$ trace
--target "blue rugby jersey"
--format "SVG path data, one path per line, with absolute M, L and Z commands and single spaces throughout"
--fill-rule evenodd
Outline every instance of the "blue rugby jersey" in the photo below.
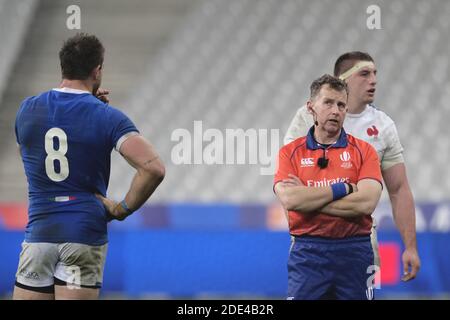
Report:
M 106 212 L 102 204 L 93 194 L 98 193 L 106 196 L 110 173 L 111 152 L 113 148 L 119 149 L 121 143 L 129 136 L 139 132 L 130 119 L 120 111 L 104 103 L 87 91 L 64 88 L 48 91 L 24 100 L 17 114 L 15 126 L 16 136 L 20 150 L 28 183 L 29 197 L 29 221 L 26 228 L 25 240 L 29 242 L 51 242 L 55 243 L 68 242 L 82 243 L 90 245 L 101 245 L 107 242 L 107 225 Z

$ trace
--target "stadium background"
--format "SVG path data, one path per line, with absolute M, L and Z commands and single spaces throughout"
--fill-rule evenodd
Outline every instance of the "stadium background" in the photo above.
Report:
M 13 126 L 16 111 L 22 99 L 58 85 L 60 77 L 57 53 L 64 39 L 78 31 L 96 34 L 106 46 L 106 54 L 103 87 L 111 89 L 111 104 L 124 110 L 156 147 L 167 166 L 166 179 L 146 206 L 122 223 L 110 224 L 110 241 L 102 297 L 135 298 L 284 298 L 286 287 L 286 263 L 289 241 L 285 221 L 272 191 L 272 177 L 261 175 L 259 165 L 174 165 L 170 154 L 176 142 L 171 141 L 172 132 L 179 127 L 193 131 L 194 121 L 202 121 L 203 129 L 280 129 L 279 144 L 296 110 L 307 99 L 309 83 L 321 74 L 332 71 L 332 64 L 339 54 L 353 50 L 368 51 L 374 58 L 378 68 L 378 83 L 375 104 L 395 120 L 405 152 L 410 183 L 416 200 L 418 249 L 423 263 L 417 280 L 405 284 L 400 281 L 402 248 L 399 235 L 393 223 L 386 191 L 375 214 L 379 222 L 379 235 L 382 260 L 381 289 L 376 292 L 380 298 L 448 298 L 450 294 L 450 171 L 448 167 L 450 160 L 450 106 L 449 30 L 450 0 L 319 0 L 128 0 L 65 1 L 0 0 L 0 232 L 0 296 L 10 298 L 26 220 L 26 181 L 16 148 Z M 120 200 L 127 190 L 132 174 L 124 160 L 114 154 L 109 195 Z M 71 14 L 66 12 L 67 7 L 75 4 L 81 8 L 81 30 L 68 30 L 66 23 Z M 370 15 L 366 11 L 371 4 L 381 8 L 381 30 L 369 30 L 365 22 Z

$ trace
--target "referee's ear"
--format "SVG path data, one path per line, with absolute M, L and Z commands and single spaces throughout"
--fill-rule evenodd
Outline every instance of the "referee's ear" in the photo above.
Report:
M 315 115 L 315 112 L 313 108 L 314 104 L 313 104 L 312 100 L 308 100 L 306 105 L 307 109 L 307 110 L 310 114 Z

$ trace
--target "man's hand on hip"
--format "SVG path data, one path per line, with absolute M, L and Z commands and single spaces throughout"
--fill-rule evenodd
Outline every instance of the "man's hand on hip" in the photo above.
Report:
M 117 220 L 121 221 L 125 219 L 129 214 L 129 213 L 125 211 L 120 204 L 121 203 L 106 198 L 99 194 L 96 194 L 96 196 L 103 204 L 106 210 L 109 217 L 109 221 L 114 219 Z

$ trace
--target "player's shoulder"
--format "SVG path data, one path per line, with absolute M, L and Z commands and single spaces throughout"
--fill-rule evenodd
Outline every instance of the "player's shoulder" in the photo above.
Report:
M 33 103 L 33 102 L 44 99 L 49 95 L 50 91 L 45 91 L 38 94 L 26 97 L 23 99 L 21 104 L 22 106 L 26 106 Z
M 375 120 L 385 125 L 386 126 L 388 126 L 395 123 L 394 122 L 393 119 L 384 111 L 380 109 L 374 105 L 369 105 L 367 106 L 368 110 L 368 114 Z
M 45 101 L 50 91 L 46 91 L 35 95 L 26 97 L 22 100 L 18 110 L 17 113 L 18 115 L 23 113 L 24 112 L 31 112 L 31 108 L 32 110 L 36 105 L 41 106 L 46 104 L 38 103 L 38 102 L 43 100 Z
M 128 116 L 119 108 L 115 106 L 110 105 L 102 102 L 102 106 L 101 104 L 100 109 L 101 110 L 110 118 L 123 118 Z
M 347 140 L 350 146 L 351 146 L 357 149 L 362 153 L 364 153 L 368 150 L 372 150 L 372 148 L 374 152 L 376 152 L 373 146 L 368 142 L 362 139 L 356 137 L 352 135 L 347 133 Z

